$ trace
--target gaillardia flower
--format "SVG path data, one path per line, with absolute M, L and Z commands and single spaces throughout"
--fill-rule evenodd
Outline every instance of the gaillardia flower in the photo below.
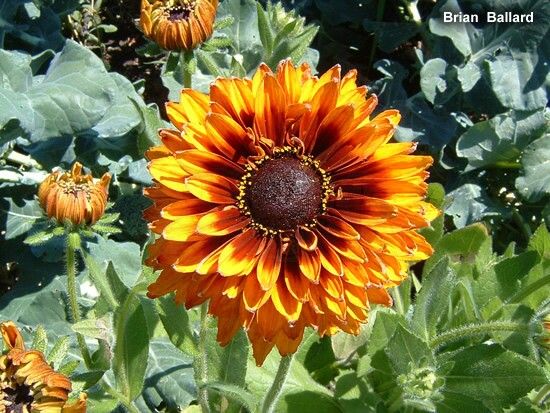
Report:
M 140 25 L 145 35 L 154 41 L 161 47 L 168 50 L 192 50 L 205 41 L 212 35 L 218 0 L 141 0 L 141 9 Z
M 209 95 L 188 89 L 182 90 L 180 103 L 167 103 L 167 113 L 177 130 L 160 130 L 163 145 L 149 150 L 149 168 L 156 185 L 145 192 L 155 203 L 146 213 L 152 229 L 159 237 L 149 249 L 148 264 L 163 271 L 149 289 L 149 297 L 157 297 L 175 290 L 175 299 L 189 308 L 209 300 L 209 312 L 218 318 L 218 340 L 225 345 L 242 325 L 247 332 L 257 364 L 261 364 L 274 345 L 282 355 L 294 352 L 301 341 L 305 326 L 312 326 L 322 335 L 343 331 L 356 334 L 367 319 L 370 303 L 392 305 L 386 288 L 398 285 L 407 275 L 407 262 L 426 259 L 432 252 L 430 245 L 414 230 L 426 226 L 439 212 L 423 199 L 427 189 L 427 168 L 433 162 L 431 157 L 409 155 L 415 148 L 414 142 L 388 143 L 401 116 L 395 109 L 371 116 L 377 102 L 376 95 L 366 98 L 367 88 L 356 85 L 356 71 L 351 71 L 342 77 L 337 65 L 318 78 L 312 75 L 310 67 L 304 64 L 297 68 L 285 60 L 274 73 L 263 64 L 251 79 L 219 78 L 212 84 Z
M 105 173 L 99 181 L 95 183 L 92 175 L 82 175 L 82 165 L 76 161 L 70 172 L 55 171 L 48 175 L 40 185 L 38 193 L 39 202 L 49 218 L 54 218 L 61 223 L 69 221 L 75 225 L 88 224 L 95 224 L 104 213 L 107 204 L 109 183 L 111 178 L 110 174 Z
M 65 375 L 55 372 L 45 359 L 43 354 L 36 350 L 25 350 L 23 339 L 13 322 L 0 323 L 1 333 L 7 350 L 6 354 L 0 356 L 0 413 L 81 413 L 86 411 L 86 396 L 83 392 L 75 403 L 68 403 L 68 397 L 71 390 L 71 382 Z

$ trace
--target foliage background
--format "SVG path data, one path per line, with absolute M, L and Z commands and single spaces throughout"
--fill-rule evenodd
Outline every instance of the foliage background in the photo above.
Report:
M 413 266 L 409 280 L 393 291 L 394 309 L 373 309 L 369 323 L 358 337 L 342 335 L 320 339 L 311 331 L 297 354 L 277 410 L 283 411 L 477 411 L 548 411 L 549 372 L 547 351 L 539 346 L 540 320 L 550 309 L 550 238 L 547 227 L 550 216 L 550 136 L 548 130 L 549 43 L 550 5 L 546 0 L 501 1 L 311 0 L 284 1 L 282 6 L 243 0 L 223 0 L 219 10 L 219 26 L 213 39 L 198 51 L 193 86 L 204 91 L 215 75 L 249 76 L 262 60 L 274 67 L 281 58 L 310 62 L 321 72 L 339 62 L 345 71 L 357 67 L 362 80 L 380 99 L 379 109 L 398 108 L 404 116 L 395 139 L 418 142 L 418 152 L 434 156 L 429 199 L 446 212 L 423 233 L 437 249 L 432 259 Z M 149 236 L 141 215 L 148 202 L 140 192 L 150 182 L 142 152 L 157 141 L 156 129 L 163 126 L 163 101 L 177 98 L 182 78 L 177 55 L 164 53 L 142 37 L 132 21 L 139 16 L 139 2 L 68 0 L 0 0 L 0 318 L 17 321 L 29 339 L 41 324 L 52 342 L 66 335 L 70 343 L 68 361 L 80 361 L 73 333 L 83 333 L 94 353 L 92 370 L 80 364 L 72 374 L 75 388 L 89 391 L 91 412 L 120 410 L 120 398 L 107 393 L 105 383 L 112 385 L 121 397 L 140 411 L 194 411 L 198 388 L 208 390 L 213 411 L 255 410 L 275 374 L 280 356 L 271 354 L 261 369 L 251 362 L 244 333 L 223 350 L 216 345 L 213 322 L 206 325 L 209 369 L 207 380 L 195 380 L 193 366 L 198 360 L 199 313 L 175 307 L 169 297 L 153 302 L 145 298 L 146 285 L 156 276 L 142 265 L 143 250 Z M 54 166 L 68 167 L 77 159 L 98 176 L 107 170 L 114 175 L 110 196 L 120 234 L 89 239 L 83 247 L 84 262 L 79 263 L 82 304 L 88 320 L 73 326 L 68 314 L 61 237 L 39 245 L 24 245 L 25 237 L 37 231 L 41 211 L 34 197 L 38 183 Z M 439 17 L 444 10 L 483 13 L 487 11 L 534 12 L 534 24 L 444 24 Z

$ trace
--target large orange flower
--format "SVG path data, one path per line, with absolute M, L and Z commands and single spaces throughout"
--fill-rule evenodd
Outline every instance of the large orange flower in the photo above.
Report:
M 71 387 L 71 382 L 65 375 L 55 372 L 45 359 L 43 354 L 36 350 L 25 350 L 22 336 L 13 322 L 0 323 L 0 329 L 3 339 L 8 351 L 5 355 L 0 356 L 0 413 L 20 412 L 25 413 L 86 413 L 86 396 L 83 392 L 77 401 L 71 404 L 67 402 Z
M 216 79 L 207 95 L 188 89 L 182 90 L 180 103 L 167 103 L 168 116 L 178 130 L 160 130 L 163 145 L 149 150 L 150 172 L 157 184 L 145 192 L 155 203 L 146 213 L 152 229 L 159 237 L 149 249 L 148 264 L 162 271 L 158 280 L 149 287 L 149 297 L 157 297 L 175 290 L 176 300 L 190 308 L 209 299 L 209 312 L 218 317 L 218 339 L 222 345 L 227 343 L 242 325 L 252 343 L 255 361 L 260 365 L 275 344 L 282 355 L 294 352 L 301 341 L 305 327 L 312 326 L 322 335 L 343 331 L 356 334 L 367 319 L 370 303 L 392 305 L 386 288 L 398 285 L 407 275 L 407 262 L 427 259 L 433 248 L 414 230 L 428 225 L 438 212 L 433 206 L 423 201 L 427 188 L 425 181 L 432 157 L 409 155 L 415 148 L 415 143 L 388 143 L 400 118 L 398 111 L 390 110 L 371 116 L 377 102 L 376 95 L 366 98 L 367 88 L 356 85 L 356 71 L 351 71 L 342 77 L 337 65 L 317 79 L 306 64 L 297 68 L 285 60 L 274 73 L 263 64 L 252 79 Z

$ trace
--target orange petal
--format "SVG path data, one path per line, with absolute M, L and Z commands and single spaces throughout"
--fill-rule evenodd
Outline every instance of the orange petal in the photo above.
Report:
M 321 227 L 327 232 L 335 236 L 343 239 L 352 240 L 359 240 L 360 236 L 356 229 L 345 221 L 337 217 L 325 214 L 320 216 L 317 218 L 318 224 Z
M 202 234 L 216 236 L 227 235 L 243 228 L 250 222 L 250 219 L 245 217 L 240 213 L 239 209 L 233 206 L 228 206 L 222 210 L 209 213 L 201 217 L 197 224 L 197 232 Z
M 281 271 L 282 253 L 282 249 L 281 240 L 274 238 L 270 238 L 264 251 L 259 259 L 257 269 L 257 274 L 258 280 L 263 290 L 270 290 L 277 280 Z
M 264 245 L 254 229 L 248 229 L 237 236 L 222 249 L 218 261 L 218 272 L 223 276 L 239 276 L 246 275 L 251 263 L 256 261 L 256 256 L 261 253 Z
M 302 302 L 307 301 L 308 294 L 310 281 L 301 274 L 299 267 L 294 260 L 286 260 L 284 272 L 284 277 L 286 286 L 291 295 L 296 299 Z
M 243 292 L 243 300 L 245 307 L 248 311 L 254 312 L 264 304 L 269 299 L 272 290 L 264 291 L 258 281 L 256 274 L 253 272 L 246 277 Z
M 282 315 L 290 322 L 295 322 L 299 318 L 302 307 L 302 303 L 294 298 L 290 293 L 286 287 L 285 283 L 282 280 L 276 283 L 275 288 L 272 289 L 271 300 L 276 310 Z
M 343 276 L 343 266 L 342 261 L 339 255 L 332 247 L 328 241 L 320 234 L 318 234 L 319 242 L 319 246 L 320 260 L 321 264 L 326 270 L 332 274 L 339 276 Z
M 238 188 L 234 182 L 222 176 L 209 173 L 194 174 L 186 180 L 188 190 L 198 198 L 208 202 L 219 204 L 234 204 L 236 197 L 238 194 Z
M 298 253 L 298 257 L 297 257 L 300 270 L 305 277 L 310 280 L 314 283 L 318 283 L 321 266 L 320 254 L 318 249 L 311 251 L 305 251 L 299 248 Z
M 299 225 L 295 233 L 295 237 L 297 241 L 299 246 L 303 249 L 307 251 L 312 251 L 316 249 L 318 241 L 316 236 L 314 232 L 307 228 Z
M 198 150 L 188 150 L 178 153 L 176 157 L 182 169 L 183 169 L 190 175 L 202 173 L 211 173 L 238 180 L 243 176 L 244 170 L 237 164 L 219 155 L 210 152 Z

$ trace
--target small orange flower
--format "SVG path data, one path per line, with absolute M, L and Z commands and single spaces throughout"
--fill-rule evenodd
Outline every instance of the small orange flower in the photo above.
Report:
M 30 413 L 79 413 L 86 412 L 86 394 L 82 393 L 74 403 L 67 403 L 68 397 L 72 387 L 70 381 L 65 375 L 55 372 L 47 362 L 41 352 L 34 350 L 25 350 L 22 336 L 13 322 L 0 323 L 0 330 L 8 352 L 0 357 L 0 413 L 9 413 L 13 412 Z
M 71 221 L 74 225 L 93 224 L 98 221 L 104 213 L 107 203 L 109 182 L 112 176 L 106 172 L 96 184 L 91 175 L 82 175 L 82 165 L 77 161 L 69 172 L 56 171 L 49 174 L 39 187 L 38 196 L 39 202 L 49 218 L 55 218 L 58 222 Z
M 190 308 L 209 299 L 209 312 L 218 317 L 218 341 L 226 345 L 242 325 L 247 331 L 257 364 L 261 364 L 274 345 L 284 355 L 294 352 L 302 339 L 305 327 L 312 326 L 322 335 L 343 331 L 358 335 L 361 323 L 366 322 L 370 303 L 392 305 L 386 289 L 399 284 L 407 275 L 409 261 L 424 260 L 432 254 L 432 247 L 415 229 L 427 226 L 440 212 L 425 200 L 427 169 L 433 162 L 432 157 L 411 155 L 417 145 L 411 142 L 389 143 L 400 118 L 398 110 L 388 110 L 372 116 L 377 103 L 376 95 L 366 98 L 367 88 L 356 85 L 356 70 L 342 76 L 338 65 L 317 78 L 306 63 L 297 68 L 285 60 L 274 73 L 263 64 L 252 79 L 219 78 L 212 84 L 209 95 L 185 88 L 178 103 L 167 103 L 167 113 L 177 130 L 160 130 L 163 145 L 149 150 L 149 168 L 156 185 L 145 192 L 155 203 L 146 213 L 152 230 L 160 236 L 149 249 L 148 264 L 162 271 L 157 281 L 149 287 L 149 297 L 157 297 L 175 290 L 176 300 Z
M 212 35 L 218 0 L 142 0 L 140 25 L 145 35 L 153 40 L 161 47 L 168 50 L 192 50 L 205 41 Z

